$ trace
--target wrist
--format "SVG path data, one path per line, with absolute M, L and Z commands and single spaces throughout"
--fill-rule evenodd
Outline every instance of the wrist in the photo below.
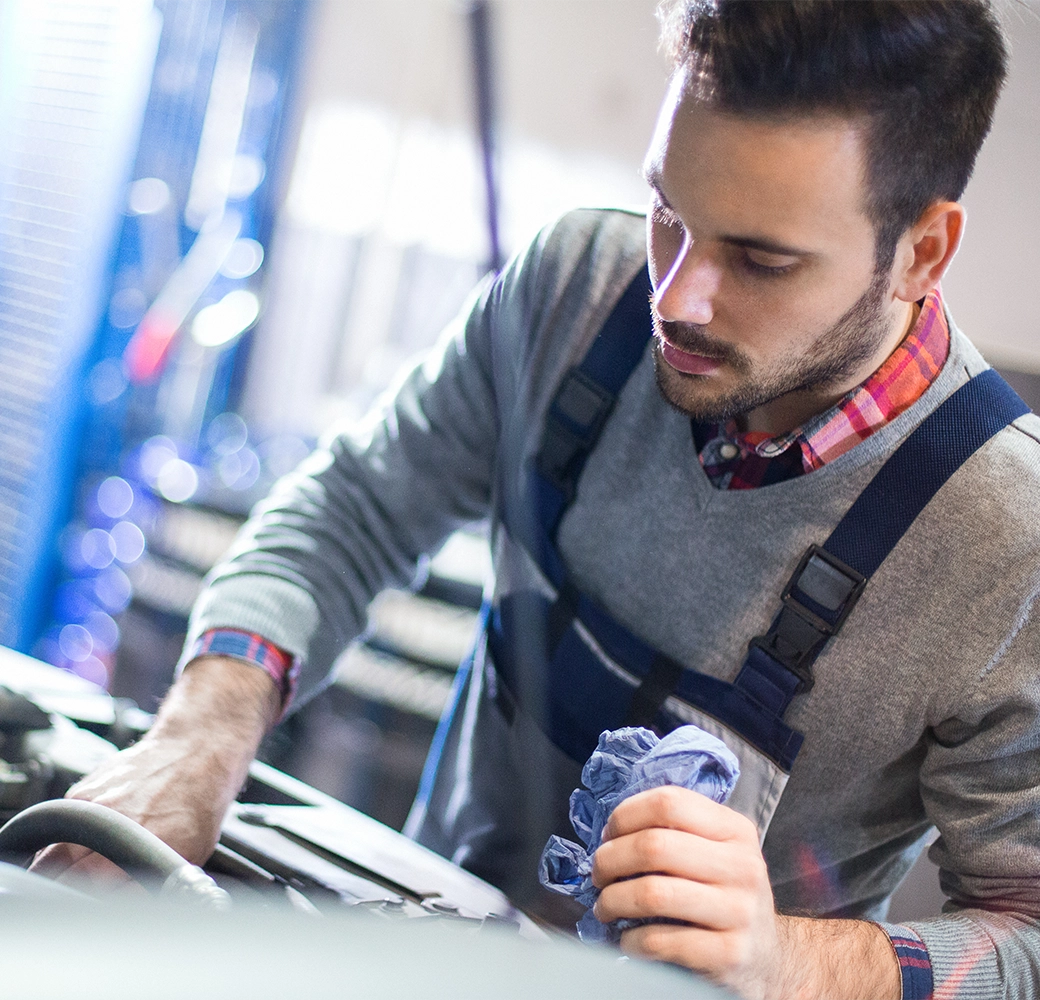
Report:
M 183 659 L 185 663 L 207 656 L 230 658 L 257 667 L 270 677 L 280 693 L 282 714 L 286 711 L 294 695 L 301 660 L 258 633 L 233 627 L 215 627 L 206 630 L 194 640 L 186 650 Z
M 241 745 L 249 750 L 250 760 L 263 737 L 278 719 L 281 709 L 281 694 L 270 676 L 253 665 L 234 658 L 220 655 L 204 655 L 191 660 L 169 692 L 161 707 L 152 732 L 165 738 Z
M 838 995 L 852 1000 L 859 997 L 875 1000 L 901 1000 L 901 979 L 899 966 L 888 937 L 876 924 L 865 921 L 796 917 L 777 914 L 778 962 L 776 996 L 791 1000 L 827 1000 Z

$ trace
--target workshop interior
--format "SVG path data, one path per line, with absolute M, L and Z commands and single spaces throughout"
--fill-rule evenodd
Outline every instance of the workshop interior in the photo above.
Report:
M 668 78 L 651 0 L 80 0 L 0 0 L 0 367 L 0 821 L 34 808 L 40 845 L 24 833 L 20 853 L 60 840 L 68 820 L 45 809 L 98 761 L 142 735 L 173 678 L 194 597 L 251 509 L 339 421 L 360 421 L 408 361 L 433 345 L 481 277 L 495 271 L 545 223 L 574 205 L 643 205 L 648 194 L 639 167 Z M 339 657 L 331 685 L 269 734 L 207 870 L 214 880 L 170 890 L 177 864 L 150 842 L 134 847 L 168 895 L 198 896 L 219 910 L 224 893 L 262 901 L 276 891 L 292 920 L 343 908 L 404 926 L 409 915 L 478 936 L 489 928 L 534 941 L 546 934 L 493 888 L 399 836 L 459 665 L 472 644 L 491 565 L 484 524 L 454 534 L 407 591 L 386 591 L 371 605 L 369 631 Z M 1003 12 L 1013 51 L 1010 81 L 966 197 L 971 235 L 944 283 L 945 296 L 984 354 L 1034 409 L 1040 408 L 1040 352 L 1034 296 L 1011 293 L 1029 287 L 1040 264 L 1035 169 L 1040 150 L 1040 7 L 1030 3 Z M 643 995 L 711 995 L 667 969 L 622 971 L 607 962 L 588 971 L 587 987 L 629 975 Z M 943 901 L 932 866 L 922 859 L 892 903 L 893 920 L 934 914 Z M 411 944 L 433 966 L 467 962 L 469 953 L 454 931 Z M 555 957 L 524 971 L 544 996 L 563 972 Z M 527 959 L 490 934 L 495 960 L 522 967 Z M 81 904 L 54 888 L 54 907 L 67 914 Z M 283 933 L 276 913 L 262 933 Z

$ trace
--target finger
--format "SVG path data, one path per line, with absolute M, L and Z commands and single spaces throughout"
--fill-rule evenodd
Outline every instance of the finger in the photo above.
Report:
M 711 841 L 682 831 L 664 828 L 651 828 L 620 836 L 602 844 L 593 855 L 592 884 L 601 889 L 617 880 L 649 873 L 659 873 L 710 884 L 732 884 L 742 882 L 744 847 L 730 842 Z
M 651 924 L 631 929 L 621 934 L 621 950 L 630 955 L 678 965 L 704 973 L 713 978 L 724 980 L 728 972 L 740 967 L 745 958 L 740 936 L 701 928 L 662 924 Z
M 165 801 L 129 801 L 120 787 L 108 788 L 99 778 L 96 789 L 86 782 L 96 777 L 97 773 L 74 786 L 66 793 L 66 797 L 91 801 L 121 813 L 151 832 L 191 863 L 201 865 L 210 857 L 219 837 L 221 816 L 203 816 L 198 812 L 176 807 Z
M 596 918 L 606 924 L 618 919 L 667 918 L 684 921 L 717 930 L 731 930 L 746 925 L 748 916 L 743 907 L 743 897 L 720 888 L 662 875 L 649 875 L 612 884 L 602 891 L 594 908 Z
M 89 895 L 114 894 L 131 897 L 142 897 L 148 894 L 146 888 L 120 868 L 100 855 L 92 853 L 63 873 L 58 880 Z
M 44 876 L 89 893 L 124 891 L 144 893 L 144 889 L 135 882 L 133 878 L 112 862 L 100 855 L 78 845 L 58 844 L 49 847 L 38 853 L 29 870 Z
M 640 793 L 625 800 L 614 809 L 604 832 L 604 841 L 643 829 L 658 827 L 684 831 L 714 841 L 758 842 L 757 831 L 750 821 L 730 808 L 719 804 L 699 793 L 677 786 L 664 786 Z
M 88 849 L 77 845 L 63 843 L 49 846 L 38 852 L 35 856 L 29 868 L 31 872 L 55 879 L 91 853 Z

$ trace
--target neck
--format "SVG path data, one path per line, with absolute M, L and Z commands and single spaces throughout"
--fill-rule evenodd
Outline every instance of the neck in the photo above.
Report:
M 889 334 L 884 339 L 877 352 L 845 380 L 819 388 L 789 393 L 749 412 L 740 422 L 744 430 L 763 432 L 773 436 L 778 436 L 800 427 L 813 417 L 831 408 L 851 390 L 864 382 L 880 367 L 902 342 L 915 324 L 920 310 L 915 302 L 899 303 L 894 313 Z

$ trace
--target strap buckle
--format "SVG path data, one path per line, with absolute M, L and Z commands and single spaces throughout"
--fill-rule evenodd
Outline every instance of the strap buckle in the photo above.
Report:
M 837 633 L 857 602 L 867 583 L 866 577 L 837 558 L 821 546 L 814 544 L 808 548 L 781 594 L 782 603 L 829 637 Z
M 595 443 L 615 400 L 614 396 L 578 368 L 574 368 L 568 372 L 550 405 L 543 437 L 537 460 L 538 470 L 551 484 L 562 492 L 568 501 L 572 499 L 576 482 L 584 458 Z
M 749 644 L 749 651 L 756 647 L 785 667 L 799 679 L 798 693 L 810 691 L 814 684 L 812 665 L 829 638 L 838 632 L 865 588 L 868 579 L 819 546 L 814 544 L 806 551 L 780 596 L 784 605 L 766 635 L 753 638 Z

